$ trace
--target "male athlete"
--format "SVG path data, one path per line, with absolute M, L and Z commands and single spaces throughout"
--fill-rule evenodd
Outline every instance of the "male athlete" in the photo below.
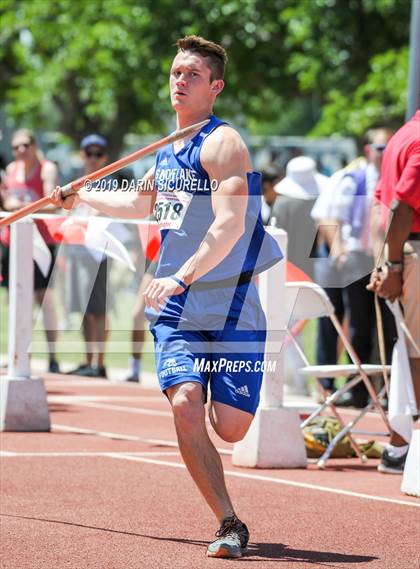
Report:
M 158 153 L 155 166 L 143 178 L 143 187 L 152 185 L 152 191 L 144 191 L 128 195 L 115 192 L 109 195 L 83 191 L 62 201 L 59 187 L 54 193 L 54 203 L 69 208 L 82 201 L 109 215 L 138 218 L 154 212 L 160 226 L 162 240 L 157 274 L 144 292 L 147 312 L 155 342 L 157 372 L 161 388 L 171 403 L 180 451 L 191 476 L 221 524 L 216 535 L 218 539 L 208 546 L 207 555 L 211 557 L 240 557 L 249 540 L 248 528 L 237 517 L 226 488 L 221 460 L 208 434 L 205 423 L 205 405 L 209 386 L 211 393 L 209 416 L 214 429 L 224 441 L 237 442 L 245 436 L 258 406 L 262 375 L 266 324 L 252 276 L 274 265 L 283 257 L 274 240 L 264 232 L 260 216 L 260 174 L 253 172 L 249 155 L 244 142 L 236 131 L 212 114 L 213 105 L 224 86 L 223 78 L 227 55 L 221 46 L 197 36 L 190 36 L 177 41 L 178 51 L 170 70 L 170 88 L 171 102 L 177 117 L 177 128 L 183 128 L 208 118 L 210 122 L 197 134 L 166 147 Z

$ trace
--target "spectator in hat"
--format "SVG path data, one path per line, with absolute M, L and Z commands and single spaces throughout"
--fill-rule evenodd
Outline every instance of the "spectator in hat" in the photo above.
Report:
M 108 337 L 107 306 L 107 279 L 108 261 L 106 256 L 83 245 L 71 245 L 69 254 L 71 287 L 70 285 L 70 311 L 83 313 L 82 326 L 86 350 L 85 359 L 76 369 L 71 370 L 68 374 L 90 377 L 108 377 L 104 361 L 105 355 L 105 345 Z M 88 175 L 105 166 L 108 161 L 107 149 L 108 145 L 105 138 L 97 134 L 90 134 L 82 139 L 80 146 L 80 156 L 83 163 L 84 175 Z M 73 212 L 75 216 L 87 217 L 97 214 L 88 205 L 82 204 Z M 91 189 L 95 188 L 94 182 Z
M 317 233 L 317 227 L 310 214 L 314 204 L 319 195 L 328 182 L 328 178 L 319 173 L 316 168 L 316 162 L 309 156 L 297 156 L 288 162 L 286 168 L 286 176 L 274 186 L 276 196 L 271 211 L 271 224 L 286 231 L 288 235 L 288 259 L 312 279 L 314 270 L 313 266 L 314 260 L 312 256 L 316 247 Z M 302 359 L 292 343 L 287 347 L 286 356 L 286 377 L 292 391 L 298 394 L 308 395 L 308 389 L 305 379 L 296 371 Z M 301 341 L 298 336 L 297 341 Z
M 288 259 L 295 265 L 313 279 L 314 273 L 314 251 L 316 247 L 317 227 L 311 216 L 311 211 L 317 198 L 328 183 L 329 179 L 317 171 L 315 161 L 309 156 L 298 156 L 287 163 L 285 177 L 275 185 L 275 190 L 279 195 L 274 204 L 271 214 L 275 221 L 274 225 L 285 230 L 288 234 Z

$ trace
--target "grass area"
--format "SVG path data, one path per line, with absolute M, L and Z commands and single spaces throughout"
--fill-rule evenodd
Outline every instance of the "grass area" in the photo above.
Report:
M 135 293 L 122 291 L 119 295 L 113 311 L 109 315 L 110 328 L 107 346 L 106 365 L 110 367 L 122 368 L 127 367 L 127 363 L 131 354 L 131 329 L 133 309 L 135 300 Z M 85 348 L 81 326 L 81 316 L 76 314 L 66 315 L 63 307 L 57 301 L 57 306 L 60 329 L 56 349 L 58 362 L 76 365 L 84 360 Z M 33 327 L 31 351 L 33 359 L 47 359 L 48 349 L 41 317 L 39 307 L 35 305 L 33 311 Z M 0 288 L 0 353 L 3 357 L 7 354 L 8 320 L 8 295 L 6 289 Z M 143 366 L 146 371 L 154 371 L 153 339 L 151 335 L 147 330 L 143 356 Z
M 107 346 L 106 363 L 107 367 L 126 368 L 131 354 L 131 327 L 132 317 L 135 300 L 135 294 L 127 289 L 122 288 L 116 298 L 113 309 L 109 315 L 110 331 Z M 76 365 L 83 361 L 85 352 L 83 336 L 81 330 L 81 316 L 77 314 L 66 314 L 63 306 L 57 301 L 57 308 L 61 325 L 57 345 L 57 358 L 59 362 Z M 47 358 L 48 350 L 38 306 L 34 306 L 33 331 L 31 351 L 34 358 L 39 359 Z M 1 287 L 0 292 L 0 353 L 3 355 L 7 354 L 7 341 L 8 303 L 7 290 Z M 305 326 L 302 334 L 304 351 L 311 363 L 315 363 L 316 331 L 316 321 L 309 321 Z M 147 330 L 143 356 L 143 368 L 147 371 L 154 371 L 154 363 L 153 340 L 151 335 Z

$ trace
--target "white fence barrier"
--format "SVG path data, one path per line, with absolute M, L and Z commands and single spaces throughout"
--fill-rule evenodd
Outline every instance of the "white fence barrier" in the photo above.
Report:
M 295 468 L 306 467 L 307 463 L 306 453 L 297 410 L 283 407 L 284 371 L 284 342 L 287 316 L 286 311 L 285 292 L 287 245 L 287 233 L 280 229 L 270 228 L 270 232 L 277 241 L 284 254 L 284 260 L 259 276 L 259 289 L 261 302 L 267 319 L 267 336 L 265 361 L 276 361 L 275 370 L 270 369 L 264 372 L 260 406 L 245 438 L 234 445 L 233 464 L 237 466 L 263 468 Z
M 45 387 L 42 379 L 31 379 L 29 350 L 32 334 L 33 265 L 33 222 L 29 220 L 22 220 L 12 225 L 11 230 L 9 277 L 9 312 L 8 335 L 8 371 L 7 376 L 0 379 L 0 431 L 50 431 L 50 422 Z

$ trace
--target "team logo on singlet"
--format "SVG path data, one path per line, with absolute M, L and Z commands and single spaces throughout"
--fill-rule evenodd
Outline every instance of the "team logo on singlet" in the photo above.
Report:
M 217 187 L 217 180 L 210 180 L 205 177 L 199 176 L 195 170 L 191 168 L 181 168 L 177 167 L 173 168 L 168 167 L 168 161 L 165 156 L 160 162 L 158 167 L 155 172 L 154 179 L 158 193 L 165 192 L 175 192 L 179 191 L 188 192 L 199 192 L 214 191 Z M 164 168 L 161 166 L 167 166 Z

